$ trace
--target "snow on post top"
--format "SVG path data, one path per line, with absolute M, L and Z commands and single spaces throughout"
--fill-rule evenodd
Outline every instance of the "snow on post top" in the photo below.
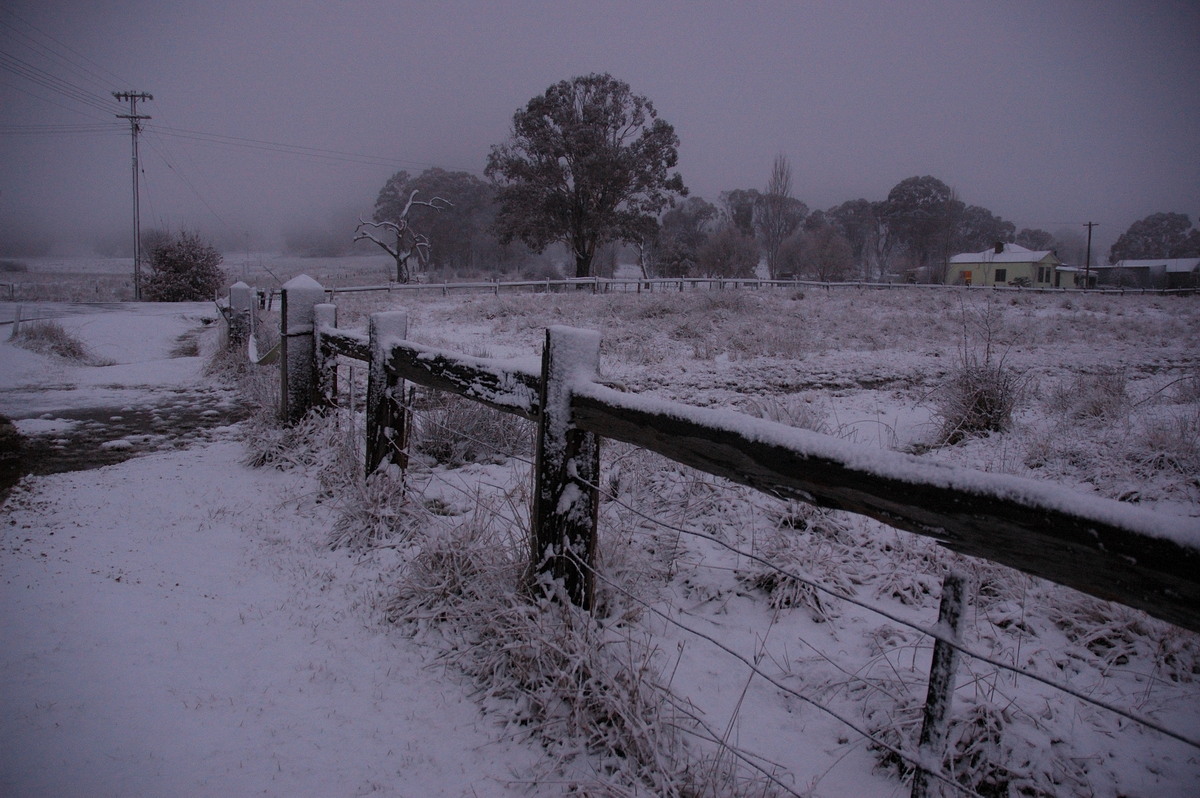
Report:
M 590 382 L 594 380 L 598 371 L 601 336 L 598 331 L 559 325 L 548 327 L 549 338 L 553 341 L 555 352 L 554 378 L 562 380 L 566 383 L 583 382 Z
M 305 274 L 300 274 L 288 281 L 282 286 L 284 290 L 305 289 L 312 289 L 324 291 L 324 288 L 313 278 Z

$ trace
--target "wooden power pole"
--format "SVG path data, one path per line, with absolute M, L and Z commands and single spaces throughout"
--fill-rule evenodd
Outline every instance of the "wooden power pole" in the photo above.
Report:
M 1100 224 L 1089 221 L 1082 226 L 1088 227 L 1085 274 L 1085 281 L 1084 288 L 1090 288 L 1090 271 L 1091 255 L 1092 233 L 1092 229 Z
M 153 100 L 153 96 L 146 92 L 113 92 L 113 96 L 119 101 L 128 101 L 130 105 L 130 114 L 117 114 L 116 117 L 130 120 L 132 140 L 133 217 L 134 221 L 134 295 L 136 301 L 140 301 L 142 297 L 140 227 L 138 160 L 138 137 L 140 130 L 140 120 L 152 118 L 137 113 L 137 104 L 139 100 Z

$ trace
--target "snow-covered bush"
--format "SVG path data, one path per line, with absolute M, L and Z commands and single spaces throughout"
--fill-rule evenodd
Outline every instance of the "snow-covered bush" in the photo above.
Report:
M 211 299 L 226 285 L 226 277 L 219 267 L 223 258 L 216 249 L 202 241 L 197 234 L 184 232 L 175 237 L 171 237 L 155 246 L 150 255 L 150 271 L 144 286 L 144 295 L 147 300 L 165 302 L 196 301 Z

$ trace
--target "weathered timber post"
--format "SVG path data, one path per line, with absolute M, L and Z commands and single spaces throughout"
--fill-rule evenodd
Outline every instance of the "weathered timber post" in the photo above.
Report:
M 930 770 L 940 770 L 945 748 L 953 692 L 955 688 L 959 651 L 941 639 L 935 641 L 922 727 L 918 745 L 918 758 L 922 766 L 915 770 L 911 798 L 928 798 L 930 785 Z M 937 630 L 957 643 L 961 641 L 961 626 L 964 604 L 964 579 L 962 575 L 952 572 L 944 578 Z
M 321 337 L 321 327 L 337 328 L 337 308 L 335 304 L 322 303 L 314 306 L 314 375 L 316 396 L 315 401 L 322 406 L 333 406 L 336 400 L 337 388 L 337 356 L 327 357 L 323 349 Z
M 594 331 L 555 326 L 547 329 L 542 364 L 539 425 L 534 472 L 535 476 L 532 512 L 532 562 L 535 578 L 542 576 L 561 581 L 571 602 L 590 611 L 594 605 L 594 568 L 598 509 L 599 437 L 574 427 L 570 416 L 574 384 L 593 381 L 598 375 L 600 335 Z
M 406 339 L 408 334 L 408 319 L 406 311 L 391 311 L 371 314 L 368 324 L 369 349 L 371 357 L 369 364 L 366 415 L 366 473 L 369 477 L 384 461 L 407 469 L 408 461 L 406 446 L 408 433 L 402 402 L 404 386 L 402 381 L 388 371 L 391 341 Z
M 301 420 L 315 402 L 315 358 L 314 334 L 315 306 L 323 302 L 326 290 L 308 275 L 299 275 L 283 285 L 281 292 L 281 330 L 280 351 L 281 401 L 280 416 L 286 424 L 294 424 Z

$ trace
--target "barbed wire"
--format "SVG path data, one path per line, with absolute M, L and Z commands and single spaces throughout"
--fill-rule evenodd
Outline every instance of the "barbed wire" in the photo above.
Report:
M 888 610 L 821 584 L 817 581 L 781 567 L 764 557 L 741 549 L 704 532 L 675 525 L 646 514 L 594 483 L 587 484 L 604 494 L 607 499 L 647 521 L 668 530 L 703 539 L 760 564 L 779 574 L 832 597 L 877 614 L 885 618 L 943 643 L 966 655 L 1005 671 L 1029 678 L 1155 731 L 1200 750 L 1200 740 L 1169 728 L 1149 718 L 1090 695 L 1070 686 L 972 649 L 950 637 L 935 627 L 926 627 L 908 620 Z

